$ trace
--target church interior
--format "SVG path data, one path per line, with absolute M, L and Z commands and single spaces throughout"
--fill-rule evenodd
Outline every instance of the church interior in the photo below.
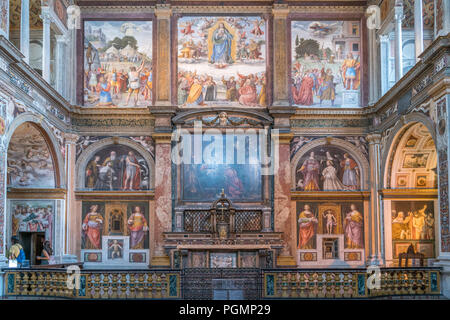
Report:
M 0 298 L 28 296 L 80 299 L 205 299 L 238 297 L 242 299 L 287 298 L 371 298 L 387 296 L 450 297 L 449 151 L 450 65 L 450 1 L 442 0 L 275 0 L 224 1 L 148 0 L 0 0 Z M 14 244 L 19 242 L 26 258 L 13 268 Z M 68 267 L 78 271 L 73 287 L 65 287 Z

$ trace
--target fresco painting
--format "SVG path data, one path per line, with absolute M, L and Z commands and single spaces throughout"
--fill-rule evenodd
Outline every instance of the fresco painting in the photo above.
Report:
M 360 180 L 361 182 L 361 171 L 358 164 L 352 156 L 347 152 L 337 147 L 324 145 L 313 148 L 300 158 L 296 171 L 296 189 L 302 191 L 353 191 L 361 189 Z
M 183 163 L 181 166 L 182 182 L 183 189 L 182 190 L 183 200 L 188 201 L 209 201 L 212 199 L 218 198 L 223 190 L 225 194 L 229 199 L 237 201 L 259 201 L 262 197 L 262 181 L 259 144 L 251 144 L 250 140 L 246 140 L 245 147 L 241 148 L 237 139 L 234 145 L 233 159 L 228 159 L 227 148 L 227 141 L 229 138 L 224 135 L 219 137 L 219 144 L 223 149 L 215 150 L 216 141 L 208 136 L 203 137 L 202 152 L 204 156 L 200 163 L 195 163 L 196 159 L 192 156 L 190 163 Z
M 55 204 L 55 200 L 11 200 L 10 204 L 11 216 L 11 236 L 18 236 L 22 232 L 45 232 L 45 239 L 49 241 L 53 245 L 54 236 Z
M 317 234 L 329 236 L 334 235 L 344 235 L 344 249 L 364 249 L 364 223 L 363 202 L 340 202 L 336 203 L 320 202 L 297 202 L 297 248 L 300 250 L 313 250 L 317 249 Z
M 178 19 L 178 32 L 177 55 L 178 59 L 177 96 L 177 104 L 184 107 L 225 106 L 254 107 L 263 107 L 267 106 L 266 92 L 267 88 L 266 69 L 266 35 L 265 20 L 260 17 L 243 16 L 199 17 L 186 17 Z
M 16 188 L 55 188 L 55 171 L 53 161 L 50 150 L 44 137 L 40 131 L 31 123 L 24 123 L 17 128 L 14 133 L 9 144 L 7 157 L 8 171 L 8 186 Z
M 427 258 L 434 257 L 435 223 L 434 201 L 392 201 L 391 206 L 392 214 L 391 216 L 392 220 L 392 238 L 395 258 L 399 255 L 397 254 L 405 251 L 412 244 L 416 252 L 423 252 Z
M 88 163 L 85 169 L 85 188 L 93 190 L 120 190 L 125 191 L 148 190 L 150 177 L 149 167 L 146 161 L 138 152 L 127 146 L 121 145 L 113 145 L 105 148 L 95 154 Z
M 145 249 L 149 249 L 149 208 L 147 202 L 133 202 L 99 201 L 95 202 L 89 201 L 85 201 L 82 205 L 82 243 L 81 248 L 88 250 L 102 250 L 102 236 L 118 236 L 117 239 L 108 239 L 108 255 L 109 259 L 124 258 L 125 250 Z M 129 248 L 124 248 L 124 236 L 129 238 Z
M 153 73 L 152 60 L 152 21 L 85 21 L 84 28 L 84 105 L 96 107 L 145 107 L 152 104 Z
M 360 107 L 361 65 L 361 39 L 359 22 L 355 21 L 293 21 L 291 25 L 291 33 L 292 63 L 291 68 L 292 84 L 291 89 L 293 104 L 303 107 Z

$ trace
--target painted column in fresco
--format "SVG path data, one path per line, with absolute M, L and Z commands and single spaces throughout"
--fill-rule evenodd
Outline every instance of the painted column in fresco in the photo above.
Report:
M 154 197 L 155 209 L 155 214 L 153 218 L 153 227 L 152 229 L 154 234 L 152 248 L 153 248 L 151 264 L 153 266 L 169 266 L 171 261 L 163 249 L 163 232 L 167 232 L 171 231 L 172 221 L 172 182 L 171 169 L 172 165 L 171 158 L 171 133 L 166 133 L 155 133 L 153 137 L 155 141 L 155 193 Z M 170 117 L 165 118 L 171 123 L 170 122 Z
M 76 104 L 77 90 L 77 48 L 76 50 L 77 41 L 76 37 L 77 31 L 80 27 L 80 16 L 79 14 L 80 10 L 78 6 L 72 5 L 67 9 L 68 17 L 68 41 L 66 59 L 67 66 L 68 82 L 66 85 L 67 94 L 66 99 L 72 104 Z
M 288 71 L 287 67 L 288 63 L 288 53 L 287 46 L 288 48 L 287 29 L 287 17 L 289 13 L 288 5 L 279 4 L 275 4 L 273 10 L 274 22 L 274 41 L 273 46 L 274 50 L 273 61 L 273 74 L 274 80 L 273 84 L 274 92 L 273 105 L 289 105 L 288 75 Z
M 76 254 L 77 247 L 77 239 L 81 233 L 75 231 L 80 224 L 77 219 L 78 213 L 76 210 L 75 193 L 75 189 L 76 183 L 75 179 L 76 175 L 75 169 L 76 161 L 76 143 L 79 137 L 74 134 L 67 133 L 64 135 L 65 141 L 65 170 L 67 188 L 66 207 L 64 211 L 64 216 L 60 219 L 65 222 L 63 225 L 63 233 L 65 234 L 64 245 L 63 249 L 65 254 Z
M 157 51 L 157 63 L 155 77 L 156 75 L 156 105 L 171 105 L 170 96 L 171 98 L 171 71 L 170 38 L 171 30 L 170 26 L 171 22 L 170 20 L 172 13 L 170 5 L 158 5 L 157 3 L 155 13 L 157 20 L 157 44 L 158 42 Z
M 418 56 L 422 53 L 423 49 L 423 5 L 422 0 L 420 1 L 414 1 L 414 23 L 415 41 L 416 61 L 418 61 Z
M 380 48 L 380 58 L 381 66 L 377 66 L 380 68 L 379 73 L 380 71 L 381 85 L 381 95 L 382 95 L 388 91 L 389 85 L 389 57 L 390 51 L 389 36 L 387 35 L 381 35 L 379 36 Z
M 370 51 L 369 68 L 370 81 L 369 102 L 371 104 L 375 104 L 379 97 L 379 85 L 378 87 L 380 73 L 378 53 L 378 46 L 376 33 L 376 29 L 368 29 L 369 51 Z
M 366 138 L 369 143 L 370 173 L 370 183 L 369 181 L 371 197 L 370 204 L 369 229 L 369 246 L 367 256 L 367 263 L 383 264 L 384 260 L 384 253 L 382 233 L 383 223 L 383 213 L 381 212 L 379 191 L 380 183 L 381 148 L 381 134 L 369 134 Z
M 274 173 L 274 224 L 275 232 L 282 232 L 284 237 L 285 244 L 285 248 L 283 252 L 281 252 L 281 256 L 294 257 L 295 239 L 295 232 L 293 227 L 296 223 L 292 221 L 291 208 L 291 194 L 290 196 L 291 180 L 290 153 L 290 142 L 293 136 L 293 133 L 280 133 L 278 136 L 278 155 L 275 154 L 275 162 L 279 162 L 275 166 L 276 171 Z M 272 138 L 276 139 L 273 133 Z M 280 259 L 277 260 L 280 264 Z M 292 260 L 295 261 L 293 257 Z
M 42 62 L 43 78 L 50 84 L 50 71 L 51 49 L 50 40 L 51 32 L 51 19 L 49 11 L 48 13 L 49 8 L 42 8 L 42 12 L 41 16 L 43 23 L 43 49 Z
M 20 50 L 25 57 L 24 60 L 27 64 L 29 61 L 29 54 L 30 32 L 30 1 L 28 0 L 22 0 L 21 3 L 21 12 L 20 35 Z
M 65 91 L 66 85 L 66 58 L 65 60 L 66 54 L 66 47 L 67 37 L 64 35 L 57 35 L 56 38 L 57 43 L 56 44 L 56 90 L 64 97 L 66 97 Z
M 394 14 L 395 36 L 395 77 L 396 81 L 400 80 L 403 75 L 403 61 L 402 56 L 403 58 L 402 49 L 402 20 L 404 16 L 403 13 L 403 5 L 401 2 L 400 5 L 396 5 L 394 8 Z

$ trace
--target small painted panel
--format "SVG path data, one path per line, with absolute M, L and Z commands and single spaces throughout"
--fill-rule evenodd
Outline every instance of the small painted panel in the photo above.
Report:
M 190 17 L 186 16 L 178 19 L 178 32 L 177 55 L 178 60 L 177 97 L 177 104 L 184 107 L 213 106 L 265 107 L 267 103 L 266 90 L 266 35 L 265 20 L 260 17 L 250 16 Z
M 227 253 L 215 252 L 211 252 L 210 255 L 210 267 L 213 268 L 236 268 L 237 266 L 236 261 L 237 263 L 237 254 L 235 253 Z
M 146 252 L 131 252 L 129 255 L 129 261 L 133 263 L 145 263 L 146 261 Z
M 100 252 L 85 252 L 84 255 L 84 261 L 87 262 L 102 262 L 102 253 Z
M 247 252 L 243 251 L 245 252 L 240 252 L 239 255 L 240 260 L 239 267 L 244 268 L 256 268 L 257 266 L 257 257 L 256 252 Z
M 152 80 L 153 76 L 152 63 L 152 21 L 90 21 L 84 21 L 84 64 L 83 68 L 84 82 L 84 105 L 92 107 L 145 107 L 152 104 Z
M 292 99 L 294 104 L 303 107 L 361 107 L 361 67 L 362 63 L 360 25 L 358 21 L 293 21 L 291 25 L 292 53 L 292 67 L 291 71 L 292 79 Z

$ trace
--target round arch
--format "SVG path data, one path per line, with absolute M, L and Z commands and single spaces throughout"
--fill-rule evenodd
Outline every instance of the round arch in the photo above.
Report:
M 84 188 L 85 184 L 85 177 L 84 170 L 92 156 L 99 151 L 111 145 L 122 145 L 127 146 L 137 151 L 144 158 L 148 165 L 150 170 L 150 189 L 154 189 L 154 178 L 155 174 L 154 170 L 155 166 L 154 158 L 152 156 L 143 146 L 138 143 L 126 138 L 120 137 L 108 137 L 94 143 L 87 147 L 81 154 L 76 163 L 75 169 L 77 173 L 76 178 L 76 188 L 80 189 Z
M 11 139 L 14 133 L 18 127 L 25 123 L 29 123 L 33 124 L 38 131 L 43 135 L 44 139 L 47 143 L 49 150 L 51 154 L 55 169 L 55 188 L 65 188 L 66 184 L 66 181 L 64 173 L 64 165 L 65 161 L 63 158 L 61 153 L 56 150 L 60 150 L 59 143 L 57 139 L 54 135 L 50 127 L 43 118 L 31 113 L 27 112 L 22 114 L 15 118 L 9 127 L 6 133 L 4 138 L 5 144 L 5 148 L 7 151 Z
M 369 165 L 368 161 L 355 146 L 351 143 L 341 139 L 337 138 L 318 138 L 300 148 L 295 155 L 291 162 L 293 164 L 291 167 L 291 173 L 292 189 L 296 189 L 296 172 L 298 163 L 303 156 L 315 147 L 320 146 L 327 145 L 341 148 L 343 150 L 348 153 L 356 162 L 362 173 L 360 182 L 363 190 L 369 189 Z
M 407 130 L 417 123 L 422 123 L 428 130 L 436 146 L 437 145 L 436 136 L 436 131 L 435 126 L 433 122 L 430 118 L 423 114 L 418 112 L 414 112 L 407 115 L 402 116 L 401 120 L 395 125 L 392 131 L 395 134 L 391 134 L 386 143 L 386 147 L 383 150 L 381 165 L 381 171 L 383 175 L 383 188 L 390 188 L 390 176 L 391 178 L 390 172 L 392 168 L 393 158 L 398 144 Z M 439 168 L 439 160 L 437 165 Z

